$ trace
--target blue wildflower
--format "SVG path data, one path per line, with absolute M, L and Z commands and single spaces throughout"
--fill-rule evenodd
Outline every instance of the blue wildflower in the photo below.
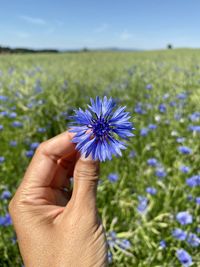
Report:
M 161 240 L 159 243 L 159 245 L 162 249 L 166 248 L 166 241 L 165 240 Z
M 152 187 L 147 187 L 146 190 L 146 192 L 152 195 L 155 195 L 157 192 L 156 188 Z
M 183 146 L 179 146 L 178 149 L 179 152 L 183 154 L 191 154 L 192 153 L 192 149 L 188 148 L 190 147 Z
M 196 197 L 196 198 L 195 201 L 196 199 L 196 204 L 200 205 L 200 197 Z
M 108 262 L 111 263 L 112 263 L 113 259 L 112 254 L 109 250 L 108 253 Z
M 125 107 L 120 107 L 113 111 L 115 104 L 112 98 L 108 99 L 106 96 L 102 99 L 96 96 L 96 100 L 91 99 L 91 105 L 88 105 L 89 109 L 84 111 L 79 108 L 79 110 L 75 110 L 75 115 L 71 117 L 74 119 L 73 124 L 77 124 L 81 126 L 73 126 L 70 131 L 76 133 L 75 137 L 73 138 L 72 142 L 76 143 L 76 149 L 87 157 L 91 154 L 92 158 L 95 160 L 105 161 L 107 159 L 111 160 L 112 155 L 122 155 L 120 150 L 126 148 L 124 144 L 120 141 L 115 138 L 115 135 L 125 139 L 134 135 L 130 132 L 134 129 L 131 122 L 129 122 L 130 117 L 129 112 L 125 112 Z
M 0 100 L 3 101 L 7 101 L 8 99 L 8 97 L 3 95 L 0 95 Z
M 157 129 L 157 125 L 155 124 L 149 124 L 148 127 L 150 130 L 154 130 Z
M 17 116 L 18 115 L 14 112 L 10 112 L 12 113 L 8 114 L 8 117 L 11 118 L 16 118 Z
M 177 143 L 183 143 L 185 140 L 185 138 L 183 137 L 179 137 L 176 139 Z
M 189 131 L 198 132 L 199 134 L 200 130 L 200 125 L 192 125 L 188 126 L 188 128 Z
M 154 167 L 157 166 L 158 162 L 156 158 L 150 158 L 147 160 L 147 164 Z
M 0 131 L 3 130 L 4 127 L 2 127 L 4 126 L 0 124 Z
M 146 87 L 147 90 L 152 90 L 153 89 L 153 85 L 151 84 L 147 84 Z
M 131 246 L 131 245 L 130 241 L 126 239 L 122 239 L 121 241 L 120 239 L 120 244 L 119 245 L 121 248 L 126 250 L 130 248 Z
M 141 114 L 141 115 L 146 113 L 144 109 L 143 108 L 142 104 L 141 103 L 137 103 L 134 109 L 135 112 L 139 114 Z
M 4 190 L 2 193 L 0 198 L 3 199 L 9 199 L 11 196 L 11 192 L 8 190 Z
M 112 182 L 116 182 L 117 181 L 119 177 L 117 173 L 111 173 L 108 175 L 108 179 Z
M 131 158 L 134 158 L 136 156 L 136 152 L 133 150 L 131 150 L 129 154 L 130 159 Z
M 200 186 L 200 175 L 195 175 L 191 177 L 186 180 L 187 185 L 191 187 L 193 187 Z
M 186 166 L 180 166 L 180 168 L 179 168 L 181 172 L 186 173 L 190 172 L 190 167 Z
M 155 174 L 157 177 L 162 178 L 163 178 L 167 175 L 166 172 L 163 167 L 160 167 L 156 169 Z
M 2 117 L 5 117 L 9 114 L 8 111 L 1 111 L 0 114 Z
M 11 147 L 16 147 L 17 145 L 17 141 L 13 140 L 11 140 L 9 144 Z
M 198 122 L 200 119 L 200 112 L 196 112 L 192 113 L 190 116 L 189 114 L 189 119 L 193 122 Z
M 147 128 L 142 128 L 140 132 L 140 135 L 143 136 L 147 136 L 147 135 L 149 131 L 149 129 Z
M 192 265 L 193 264 L 192 262 L 192 258 L 188 252 L 183 249 L 179 249 L 176 251 L 176 255 L 178 259 L 184 267 L 188 267 Z
M 0 156 L 0 163 L 3 163 L 5 161 L 5 157 L 4 156 Z
M 178 240 L 181 240 L 182 241 L 186 239 L 187 235 L 187 233 L 181 229 L 179 228 L 177 228 L 172 231 L 172 236 Z
M 139 213 L 144 213 L 146 211 L 148 204 L 148 199 L 146 197 L 142 196 L 138 196 L 139 203 L 138 204 L 137 209 Z
M 34 151 L 33 150 L 30 150 L 26 151 L 25 155 L 26 153 L 26 157 L 30 158 L 34 155 Z
M 7 214 L 4 216 L 0 216 L 0 226 L 8 226 L 12 224 L 12 221 L 10 216 L 9 213 L 5 213 Z
M 42 133 L 46 132 L 46 128 L 44 127 L 39 127 L 37 130 L 37 132 Z
M 182 100 L 186 99 L 187 98 L 187 94 L 184 92 L 177 94 L 176 98 L 177 96 L 177 99 Z
M 32 144 L 31 142 L 30 148 L 31 150 L 35 150 L 39 145 L 41 143 L 37 142 L 33 142 Z
M 191 214 L 187 211 L 185 211 L 177 213 L 176 218 L 176 219 L 181 225 L 185 225 L 190 224 L 193 222 L 193 218 Z
M 161 103 L 163 104 L 160 104 L 158 108 L 161 113 L 165 113 L 167 109 L 165 104 Z
M 23 125 L 24 124 L 18 121 L 14 121 L 12 124 L 12 126 L 18 128 L 18 127 L 22 127 Z
M 187 236 L 187 241 L 190 246 L 192 247 L 196 247 L 200 246 L 200 237 L 199 239 L 197 235 L 193 233 L 189 233 L 188 238 Z

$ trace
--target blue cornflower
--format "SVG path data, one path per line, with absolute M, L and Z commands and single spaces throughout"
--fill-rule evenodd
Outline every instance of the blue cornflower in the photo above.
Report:
M 9 213 L 5 213 L 7 214 L 4 216 L 0 216 L 0 226 L 8 226 L 12 224 L 12 221 L 10 216 Z
M 200 186 L 200 175 L 195 175 L 191 177 L 186 180 L 187 185 L 191 187 L 193 187 Z
M 192 125 L 188 126 L 188 128 L 189 131 L 198 132 L 199 134 L 200 130 L 200 125 Z
M 153 167 L 157 166 L 158 162 L 156 158 L 150 158 L 147 160 L 147 164 L 150 166 L 154 166 Z
M 196 198 L 195 201 L 196 199 L 196 204 L 200 205 L 200 197 L 196 197 Z
M 179 168 L 181 172 L 186 173 L 190 172 L 190 167 L 186 166 L 180 166 L 180 168 Z
M 25 155 L 26 153 L 26 157 L 30 158 L 34 155 L 34 151 L 33 150 L 30 150 L 26 151 Z
M 166 246 L 166 241 L 165 240 L 161 240 L 159 243 L 159 244 L 162 249 L 166 248 L 167 244 Z
M 17 116 L 18 115 L 14 112 L 10 112 L 12 113 L 8 114 L 8 117 L 11 118 L 16 118 Z
M 3 130 L 4 127 L 2 127 L 4 126 L 0 124 L 0 131 Z
M 194 122 L 195 120 L 195 122 L 200 120 L 200 112 L 196 112 L 192 113 L 190 116 L 189 114 L 189 119 Z
M 144 109 L 143 108 L 142 103 L 137 103 L 134 109 L 135 112 L 139 114 L 145 114 L 146 113 Z
M 11 140 L 9 144 L 11 147 L 16 147 L 17 145 L 17 141 L 13 140 Z
M 166 105 L 162 103 L 161 103 L 158 108 L 161 113 L 165 113 L 167 110 Z
M 147 128 L 142 128 L 140 132 L 140 135 L 143 136 L 147 136 L 147 135 L 149 131 L 149 129 Z
M 181 225 L 185 225 L 190 224 L 193 222 L 193 218 L 191 214 L 187 211 L 185 211 L 177 213 L 176 218 L 176 219 Z
M 0 95 L 0 100 L 3 101 L 7 101 L 8 99 L 8 97 L 3 95 Z
M 183 143 L 185 140 L 185 138 L 183 137 L 179 137 L 176 139 L 177 143 Z
M 156 188 L 152 187 L 147 187 L 146 190 L 146 192 L 152 195 L 155 195 L 157 192 Z
M 18 121 L 14 121 L 12 124 L 13 127 L 22 127 L 23 125 L 24 124 Z
M 1 111 L 0 114 L 2 117 L 5 117 L 9 114 L 8 111 Z
M 136 152 L 133 150 L 131 150 L 129 154 L 129 157 L 132 158 L 136 157 Z
M 157 177 L 162 178 L 163 178 L 167 175 L 166 172 L 163 167 L 160 167 L 156 169 L 155 174 Z
M 113 154 L 121 156 L 121 150 L 126 148 L 124 144 L 120 141 L 114 137 L 118 136 L 125 139 L 134 135 L 130 132 L 134 129 L 131 122 L 129 122 L 130 117 L 129 112 L 125 112 L 125 107 L 120 107 L 113 111 L 115 104 L 112 98 L 108 99 L 106 96 L 102 99 L 96 96 L 96 100 L 91 99 L 91 105 L 88 105 L 89 109 L 84 111 L 79 108 L 79 110 L 75 110 L 75 115 L 71 117 L 74 119 L 73 124 L 78 124 L 78 126 L 73 126 L 70 131 L 77 133 L 72 140 L 73 143 L 77 143 L 76 148 L 79 151 L 87 157 L 91 154 L 93 160 L 97 160 L 104 161 L 107 159 L 111 160 Z
M 187 241 L 190 246 L 192 247 L 196 247 L 200 246 L 200 239 L 197 235 L 193 233 L 189 233 L 188 238 L 187 236 Z
M 126 239 L 122 239 L 120 242 L 119 246 L 123 249 L 127 250 L 128 249 L 132 246 L 131 245 L 130 241 Z
M 11 196 L 11 192 L 8 190 L 4 190 L 2 193 L 0 198 L 3 199 L 9 199 Z
M 5 161 L 5 157 L 4 156 L 0 156 L 0 163 L 3 163 Z
M 153 85 L 151 84 L 147 84 L 146 87 L 147 90 L 151 90 L 153 87 Z
M 177 228 L 172 231 L 172 236 L 177 239 L 182 241 L 186 239 L 187 235 L 187 233 L 181 229 L 179 228 Z
M 109 250 L 108 253 L 108 262 L 111 263 L 112 263 L 113 259 L 112 254 Z
M 46 132 L 46 128 L 42 127 L 39 127 L 37 130 L 37 132 L 42 133 Z
M 187 98 L 187 94 L 184 92 L 177 94 L 176 97 L 178 99 L 183 100 Z
M 188 252 L 183 249 L 179 249 L 176 251 L 176 255 L 178 259 L 184 267 L 188 267 L 192 265 L 193 264 L 192 262 L 192 258 Z
M 39 145 L 41 143 L 37 142 L 34 142 L 30 144 L 30 148 L 31 150 L 35 150 Z
M 157 125 L 155 124 L 149 124 L 148 127 L 150 130 L 154 130 L 157 129 Z
M 183 154 L 191 154 L 192 153 L 192 149 L 188 148 L 190 147 L 184 146 L 179 146 L 178 149 L 179 152 Z
M 119 177 L 117 173 L 111 173 L 108 175 L 108 179 L 112 182 L 116 182 L 117 181 Z
M 138 196 L 139 203 L 138 204 L 137 209 L 139 213 L 144 213 L 146 211 L 148 204 L 148 199 L 146 197 L 142 196 Z

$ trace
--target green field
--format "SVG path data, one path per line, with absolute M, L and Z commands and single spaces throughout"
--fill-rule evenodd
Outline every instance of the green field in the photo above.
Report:
M 141 52 L 100 52 L 21 55 L 0 55 L 0 126 L 0 174 L 0 266 L 22 266 L 22 261 L 18 250 L 17 243 L 12 224 L 5 221 L 10 196 L 5 197 L 5 189 L 13 195 L 21 180 L 34 150 L 30 144 L 39 143 L 67 129 L 69 121 L 69 116 L 73 114 L 73 109 L 80 107 L 85 108 L 89 101 L 90 97 L 101 96 L 111 96 L 122 105 L 126 105 L 131 114 L 135 129 L 135 137 L 130 139 L 127 150 L 123 152 L 123 157 L 114 159 L 101 164 L 100 182 L 98 188 L 98 207 L 107 235 L 110 247 L 110 266 L 123 267 L 165 267 L 190 266 L 181 264 L 176 255 L 178 249 L 184 249 L 191 255 L 194 267 L 200 266 L 200 84 L 200 50 L 171 50 L 167 51 Z M 192 221 L 182 225 L 176 215 L 186 210 L 192 217 Z M 179 227 L 186 234 L 183 240 L 173 232 Z M 115 182 L 109 179 L 110 172 L 119 176 Z M 152 158 L 156 158 L 157 162 L 152 163 Z

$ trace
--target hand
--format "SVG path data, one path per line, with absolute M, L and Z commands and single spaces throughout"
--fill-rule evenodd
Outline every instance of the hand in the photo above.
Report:
M 9 204 L 9 209 L 17 236 L 20 251 L 26 267 L 102 267 L 107 266 L 107 244 L 103 226 L 97 214 L 96 197 L 99 169 L 99 162 L 83 158 L 75 151 L 75 146 L 71 141 L 73 133 L 65 132 L 55 137 L 42 143 L 38 148 L 27 170 L 21 183 L 14 196 Z M 74 181 L 73 192 L 70 191 L 70 177 L 74 176 Z

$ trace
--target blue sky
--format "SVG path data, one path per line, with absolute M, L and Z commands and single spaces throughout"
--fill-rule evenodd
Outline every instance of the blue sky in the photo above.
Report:
M 105 0 L 54 0 L 0 0 L 0 45 L 8 45 L 14 47 L 51 48 L 68 49 L 74 49 L 86 47 L 92 48 L 119 47 L 123 48 L 156 49 L 165 48 L 167 43 L 171 43 L 176 47 L 200 47 L 200 0 Z

